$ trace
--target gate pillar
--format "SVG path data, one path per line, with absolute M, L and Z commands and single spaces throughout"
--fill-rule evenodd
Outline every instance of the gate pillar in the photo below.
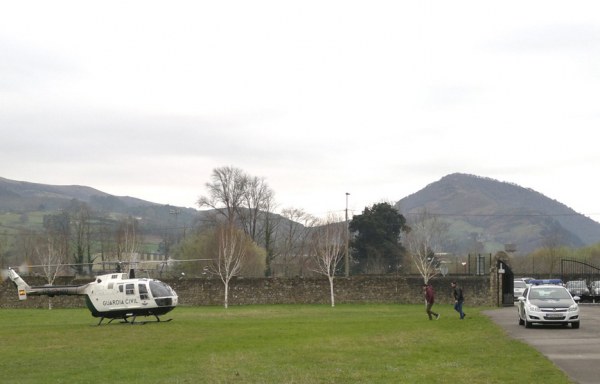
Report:
M 494 255 L 492 266 L 490 269 L 490 289 L 498 307 L 503 306 L 514 306 L 514 275 L 510 266 L 510 261 L 509 256 L 505 251 L 500 251 Z

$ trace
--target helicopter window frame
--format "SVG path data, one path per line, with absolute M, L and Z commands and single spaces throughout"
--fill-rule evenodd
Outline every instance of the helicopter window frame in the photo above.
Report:
M 138 283 L 138 288 L 140 299 L 144 300 L 148 300 L 149 298 L 148 292 L 148 288 L 146 284 L 144 283 Z
M 134 295 L 135 293 L 135 284 L 131 283 L 133 284 L 126 284 L 125 287 L 125 291 L 126 295 Z

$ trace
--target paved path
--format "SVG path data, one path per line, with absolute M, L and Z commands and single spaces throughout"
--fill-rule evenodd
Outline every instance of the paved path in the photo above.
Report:
M 559 325 L 555 326 L 543 326 L 535 325 L 527 330 L 524 326 L 518 326 L 517 306 L 484 311 L 492 320 L 504 328 L 509 336 L 522 341 L 534 347 L 546 356 L 565 372 L 576 382 L 582 384 L 595 384 L 600 383 L 600 305 L 580 305 L 581 324 L 579 329 L 573 329 Z

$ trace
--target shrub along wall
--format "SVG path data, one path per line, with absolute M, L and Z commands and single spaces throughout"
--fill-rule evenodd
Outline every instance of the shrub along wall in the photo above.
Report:
M 329 285 L 327 278 L 235 278 L 230 282 L 229 305 L 268 304 L 330 304 Z M 354 276 L 349 278 L 339 277 L 334 280 L 334 288 L 336 304 L 351 303 L 394 303 L 419 304 L 424 302 L 422 291 L 422 278 L 418 276 Z M 181 305 L 197 306 L 202 305 L 223 305 L 223 284 L 219 278 L 203 279 L 162 280 L 176 290 Z M 464 288 L 465 306 L 496 305 L 495 295 L 488 276 L 475 276 L 455 279 Z M 31 296 L 25 301 L 19 302 L 16 289 L 11 281 L 4 281 L 0 286 L 0 308 L 47 308 L 49 298 Z M 453 278 L 436 277 L 431 282 L 436 292 L 436 302 L 440 304 L 449 304 L 453 302 L 450 284 Z M 54 308 L 86 307 L 83 298 L 75 296 L 59 296 L 50 299 Z M 56 280 L 55 285 L 71 285 L 84 284 L 90 281 L 70 278 L 62 278 Z M 24 279 L 31 285 L 44 285 L 44 281 L 39 278 L 25 276 Z

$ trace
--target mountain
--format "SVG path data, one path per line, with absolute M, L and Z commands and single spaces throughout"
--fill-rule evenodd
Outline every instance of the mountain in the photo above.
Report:
M 143 218 L 144 229 L 154 232 L 164 231 L 164 227 L 189 226 L 201 216 L 199 211 L 189 208 L 180 208 L 168 205 L 159 204 L 128 196 L 115 196 L 87 186 L 71 185 L 51 185 L 11 180 L 0 177 L 0 213 L 10 213 L 29 214 L 35 212 L 46 214 L 56 213 L 67 209 L 75 202 L 85 203 L 94 211 L 114 219 L 130 216 Z
M 580 247 L 600 243 L 600 224 L 566 206 L 535 191 L 513 184 L 473 175 L 453 173 L 398 201 L 395 206 L 409 221 L 424 210 L 439 217 L 449 224 L 448 237 L 445 251 L 459 254 L 470 253 L 494 253 L 505 248 L 506 243 L 514 245 L 519 254 L 525 254 L 537 248 L 548 244 Z M 0 178 L 0 230 L 13 230 L 34 225 L 41 226 L 41 216 L 67 210 L 73 203 L 84 202 L 94 211 L 113 220 L 129 216 L 140 218 L 144 230 L 157 238 L 164 236 L 165 231 L 185 230 L 201 223 L 209 213 L 205 211 L 159 204 L 127 196 L 115 196 L 90 187 L 74 185 L 66 186 L 47 185 Z
M 527 253 L 539 247 L 551 244 L 578 247 L 594 244 L 600 242 L 600 224 L 557 201 L 549 198 L 538 192 L 514 184 L 467 174 L 455 173 L 446 176 L 417 192 L 398 201 L 395 206 L 409 221 L 423 211 L 441 218 L 449 224 L 448 252 L 495 252 L 504 249 L 506 244 L 515 245 L 518 253 Z
M 36 210 L 42 206 L 46 209 L 58 209 L 63 206 L 65 201 L 75 199 L 84 202 L 97 205 L 97 208 L 102 208 L 103 202 L 108 201 L 122 207 L 130 207 L 153 203 L 130 197 L 117 197 L 89 187 L 76 185 L 70 185 L 66 186 L 42 184 L 20 181 L 15 181 L 0 177 L 0 210 L 6 210 L 27 211 Z

